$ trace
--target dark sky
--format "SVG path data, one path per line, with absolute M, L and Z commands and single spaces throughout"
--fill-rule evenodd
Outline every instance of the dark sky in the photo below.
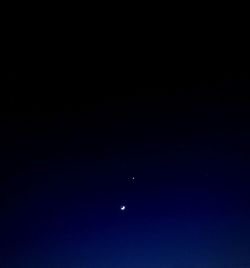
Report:
M 0 121 L 0 136 L 1 220 L 0 225 L 1 267 L 6 267 L 117 268 L 154 268 L 248 267 L 250 263 L 250 199 L 249 190 L 250 162 L 249 91 L 250 81 L 245 77 L 217 74 L 211 77 L 190 77 L 179 73 L 161 88 L 137 88 L 116 86 L 114 90 L 103 88 L 83 87 L 80 81 L 71 77 L 65 83 L 58 73 L 45 76 L 13 68 L 8 75 L 8 90 L 25 87 L 34 88 L 33 92 L 26 95 L 21 92 L 12 95 L 2 109 Z M 61 88 L 66 85 L 67 90 L 54 94 L 42 94 L 45 84 Z M 78 88 L 80 92 L 76 95 L 71 92 L 70 85 Z M 119 210 L 121 205 L 126 205 L 126 211 Z

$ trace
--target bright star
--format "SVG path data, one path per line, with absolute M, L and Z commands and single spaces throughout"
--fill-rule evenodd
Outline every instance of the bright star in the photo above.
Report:
M 121 209 L 123 211 L 127 208 L 125 206 L 121 206 L 120 210 Z

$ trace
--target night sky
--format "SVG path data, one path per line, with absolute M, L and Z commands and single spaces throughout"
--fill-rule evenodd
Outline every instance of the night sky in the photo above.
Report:
M 75 95 L 61 92 L 57 95 L 41 94 L 35 91 L 39 84 L 51 81 L 51 76 L 44 82 L 42 75 L 36 76 L 30 81 L 27 73 L 15 69 L 8 74 L 8 89 L 27 86 L 34 89 L 33 93 L 12 96 L 2 108 L 0 118 L 0 190 L 1 202 L 0 241 L 0 266 L 4 268 L 42 268 L 46 267 L 75 268 L 220 268 L 250 268 L 250 181 L 250 101 L 248 93 L 250 82 L 245 77 L 217 76 L 212 79 L 188 80 L 186 75 L 180 83 L 174 79 L 164 88 L 121 88 L 110 89 L 85 87 L 82 94 Z M 64 83 L 53 76 L 53 86 L 63 87 Z M 81 90 L 81 83 L 73 79 L 72 86 Z

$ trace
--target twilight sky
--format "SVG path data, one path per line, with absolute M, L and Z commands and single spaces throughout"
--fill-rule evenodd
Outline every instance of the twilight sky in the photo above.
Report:
M 193 268 L 250 267 L 250 197 L 249 192 L 250 156 L 249 99 L 245 89 L 249 89 L 249 81 L 233 81 L 229 79 L 217 84 L 203 85 L 192 90 L 166 89 L 157 95 L 154 90 L 136 90 L 136 94 L 110 95 L 79 99 L 75 97 L 41 100 L 37 97 L 25 111 L 7 109 L 1 113 L 0 132 L 1 221 L 0 225 L 1 267 L 13 267 L 110 268 Z M 119 208 L 126 206 L 124 212 Z

